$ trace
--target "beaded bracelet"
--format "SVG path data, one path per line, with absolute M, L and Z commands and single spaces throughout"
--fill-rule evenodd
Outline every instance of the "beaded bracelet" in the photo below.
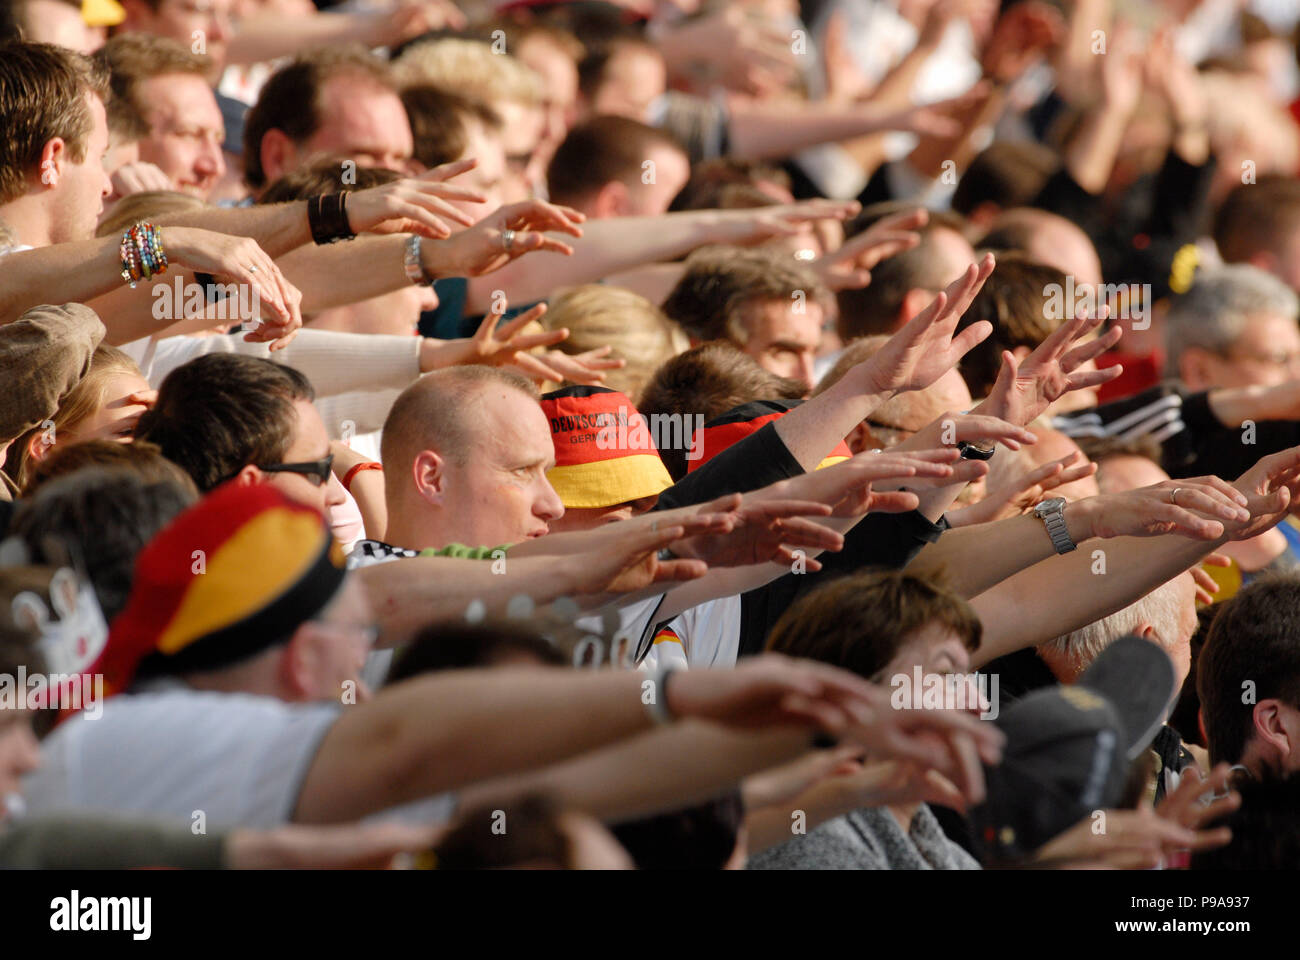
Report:
M 151 223 L 143 222 L 131 227 L 124 233 L 120 248 L 122 268 L 121 274 L 124 281 L 134 288 L 141 279 L 150 280 L 153 276 L 165 273 L 169 264 L 162 247 L 160 229 Z

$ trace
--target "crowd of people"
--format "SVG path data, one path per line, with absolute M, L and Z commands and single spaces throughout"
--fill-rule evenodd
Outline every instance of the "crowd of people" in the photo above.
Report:
M 1300 865 L 1300 354 L 1300 9 L 1285 0 L 953 0 L 517 0 L 12 0 L 0 26 L 0 867 L 746 869 L 1244 869 Z

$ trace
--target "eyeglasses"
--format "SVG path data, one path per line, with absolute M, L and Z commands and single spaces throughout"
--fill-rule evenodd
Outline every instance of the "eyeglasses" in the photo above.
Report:
M 284 463 L 265 465 L 258 465 L 258 469 L 266 473 L 287 472 L 303 475 L 317 487 L 328 483 L 332 468 L 333 456 L 332 454 L 321 460 L 306 462 Z
M 1248 361 L 1280 367 L 1300 367 L 1300 353 L 1290 353 L 1283 351 L 1263 352 L 1259 353 L 1239 351 L 1228 351 L 1222 355 L 1227 359 L 1239 362 Z

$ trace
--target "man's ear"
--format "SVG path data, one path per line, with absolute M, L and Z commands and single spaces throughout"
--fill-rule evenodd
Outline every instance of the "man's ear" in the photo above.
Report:
M 850 431 L 846 438 L 846 444 L 854 455 L 870 450 L 882 448 L 883 444 L 872 434 L 870 427 L 865 421 L 861 421 Z
M 242 468 L 233 478 L 236 483 L 241 486 L 253 486 L 265 482 L 267 476 L 257 467 L 251 464 Z
M 902 327 L 914 317 L 925 309 L 934 300 L 935 294 L 919 288 L 913 288 L 905 294 L 899 313 L 895 318 L 892 329 L 896 331 Z
M 264 133 L 259 148 L 259 156 L 265 180 L 268 184 L 275 181 L 298 165 L 298 150 L 291 138 L 278 128 L 271 128 Z
M 1278 699 L 1265 699 L 1257 703 L 1252 712 L 1254 740 L 1266 766 L 1271 769 L 1281 770 L 1285 769 L 1284 762 L 1290 756 L 1295 745 L 1292 738 L 1294 732 L 1289 729 L 1283 714 L 1283 705 Z
M 416 456 L 412 465 L 412 478 L 417 494 L 426 502 L 441 505 L 446 492 L 446 461 L 434 450 L 423 450 Z
M 317 635 L 309 622 L 300 625 L 283 648 L 279 663 L 279 680 L 289 702 L 313 700 L 317 698 L 314 679 L 319 658 Z
M 41 184 L 47 187 L 56 187 L 64 171 L 64 165 L 68 160 L 67 145 L 61 137 L 55 137 L 45 143 L 41 153 L 39 168 L 39 179 Z
M 627 186 L 618 180 L 611 180 L 602 186 L 596 193 L 592 205 L 593 219 L 617 217 L 628 215 L 629 195 Z

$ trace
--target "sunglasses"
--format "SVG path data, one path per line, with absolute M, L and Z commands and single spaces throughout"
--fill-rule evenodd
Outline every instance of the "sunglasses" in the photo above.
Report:
M 332 468 L 333 456 L 332 454 L 321 460 L 305 462 L 258 465 L 258 469 L 265 473 L 287 472 L 303 475 L 313 482 L 316 487 L 328 483 Z

